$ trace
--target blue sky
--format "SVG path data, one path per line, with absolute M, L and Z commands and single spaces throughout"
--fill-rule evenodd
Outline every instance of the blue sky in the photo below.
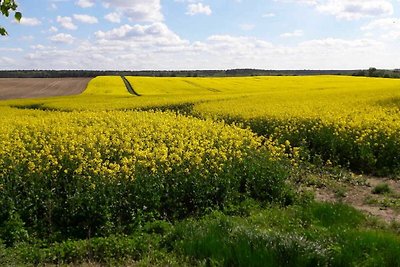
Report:
M 130 70 L 153 69 L 220 69 L 243 68 L 284 69 L 349 69 L 374 67 L 383 68 L 400 68 L 400 0 L 70 0 L 18 0 L 19 8 L 24 16 L 20 24 L 9 18 L 0 17 L 0 25 L 5 26 L 9 33 L 9 37 L 0 37 L 0 69 L 123 69 Z

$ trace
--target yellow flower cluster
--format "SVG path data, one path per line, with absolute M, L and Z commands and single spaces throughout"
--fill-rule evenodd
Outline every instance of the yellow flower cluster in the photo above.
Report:
M 5 108 L 1 108 L 0 127 L 0 174 L 3 178 L 13 172 L 23 175 L 56 176 L 61 173 L 90 177 L 99 175 L 111 178 L 116 177 L 135 178 L 135 170 L 139 169 L 151 173 L 165 174 L 177 169 L 188 173 L 194 171 L 200 172 L 206 176 L 208 172 L 217 172 L 222 170 L 223 166 L 234 160 L 239 160 L 246 156 L 249 150 L 254 150 L 261 146 L 261 139 L 255 136 L 251 131 L 232 126 L 228 126 L 208 120 L 202 120 L 169 113 L 155 112 L 124 112 L 120 111 L 102 112 L 56 112 L 17 110 Z

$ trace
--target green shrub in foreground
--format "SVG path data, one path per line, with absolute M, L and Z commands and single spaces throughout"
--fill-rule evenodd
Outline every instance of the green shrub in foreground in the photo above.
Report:
M 386 183 L 381 183 L 377 185 L 372 189 L 372 193 L 375 194 L 383 194 L 390 193 L 391 191 L 391 190 L 388 184 Z
M 365 219 L 361 213 L 350 207 L 342 204 L 312 203 L 304 206 L 294 206 L 286 208 L 268 208 L 260 211 L 254 210 L 252 215 L 245 217 L 232 217 L 217 213 L 197 221 L 191 220 L 189 222 L 178 225 L 175 238 L 177 249 L 182 255 L 190 256 L 193 262 L 204 261 L 213 266 L 389 266 L 400 266 L 400 259 L 398 255 L 400 248 L 400 237 L 392 233 L 379 230 L 364 228 L 363 223 Z
M 77 239 L 105 236 L 112 234 L 131 233 L 140 223 L 157 219 L 165 219 L 174 220 L 203 214 L 210 209 L 221 209 L 249 197 L 265 202 L 289 203 L 293 197 L 290 188 L 287 184 L 288 169 L 283 162 L 270 159 L 266 151 L 253 151 L 242 161 L 228 161 L 219 172 L 211 172 L 205 177 L 201 170 L 188 173 L 182 168 L 177 168 L 168 173 L 153 173 L 145 169 L 138 169 L 135 178 L 125 177 L 111 179 L 103 176 L 95 176 L 90 179 L 74 174 L 60 172 L 57 177 L 45 176 L 8 176 L 1 179 L 2 187 L 0 197 L 0 204 L 3 208 L 0 212 L 0 237 L 10 246 L 29 236 L 53 242 L 70 238 Z
M 172 224 L 165 221 L 156 221 L 148 223 L 129 236 L 124 235 L 94 238 L 83 240 L 71 240 L 50 244 L 24 244 L 11 248 L 0 247 L 0 265 L 64 264 L 92 262 L 110 266 L 120 265 L 127 266 L 267 266 L 400 266 L 398 254 L 400 247 L 400 237 L 387 229 L 373 229 L 365 223 L 365 218 L 361 213 L 350 207 L 342 204 L 316 203 L 312 202 L 301 206 L 296 205 L 283 208 L 276 205 L 263 208 L 247 202 L 243 204 L 242 209 L 248 209 L 245 216 L 231 216 L 218 211 L 197 219 L 193 218 Z

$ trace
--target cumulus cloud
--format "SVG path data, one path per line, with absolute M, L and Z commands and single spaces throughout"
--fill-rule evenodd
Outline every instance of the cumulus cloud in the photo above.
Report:
M 139 0 L 104 0 L 105 7 L 114 9 L 118 14 L 121 14 L 128 19 L 133 22 L 158 22 L 164 20 L 163 16 L 161 12 L 161 5 L 160 0 L 145 0 L 147 1 Z
M 212 14 L 212 11 L 209 5 L 203 5 L 203 3 L 192 3 L 194 4 L 190 4 L 187 6 L 187 10 L 186 14 L 191 16 L 199 14 L 209 15 L 208 16 Z
M 41 21 L 40 20 L 36 18 L 22 17 L 20 21 L 20 24 L 26 26 L 36 26 L 41 24 Z
M 58 43 L 70 44 L 73 43 L 75 38 L 72 35 L 63 33 L 59 33 L 59 34 L 51 36 L 49 39 L 53 42 Z
M 287 32 L 280 35 L 280 36 L 284 38 L 299 37 L 303 36 L 304 34 L 302 30 L 296 30 L 292 32 Z
M 121 21 L 121 14 L 120 14 L 116 12 L 111 12 L 113 13 L 110 13 L 104 16 L 105 19 L 110 22 L 115 23 L 120 23 Z
M 30 42 L 34 40 L 36 38 L 32 35 L 23 35 L 19 37 L 19 40 L 26 42 Z
M 187 41 L 182 40 L 178 35 L 173 32 L 163 23 L 158 22 L 153 24 L 143 25 L 137 24 L 132 26 L 127 24 L 109 31 L 96 31 L 95 36 L 99 39 L 108 41 L 120 40 L 124 41 L 128 40 L 135 40 L 136 44 L 140 44 L 147 45 L 150 47 L 156 45 L 161 47 L 174 45 L 178 45 L 185 44 Z
M 271 18 L 276 16 L 276 14 L 274 13 L 269 12 L 271 13 L 266 13 L 261 16 L 264 18 Z
M 366 25 L 362 26 L 361 29 L 365 31 L 372 30 L 390 30 L 395 29 L 400 30 L 400 18 L 382 18 L 384 19 L 379 19 L 371 21 L 371 22 Z
M 23 50 L 24 49 L 18 48 L 2 47 L 0 47 L 0 52 L 22 52 Z
M 58 32 L 58 28 L 54 26 L 52 26 L 49 28 L 49 32 L 52 33 Z
M 0 57 L 0 62 L 6 64 L 8 64 L 3 66 L 7 66 L 9 64 L 15 64 L 16 61 L 11 58 L 7 57 Z M 6 69 L 9 69 L 5 67 L 3 67 Z
M 28 66 L 39 69 L 44 68 L 63 69 L 67 68 L 86 69 L 199 69 L 254 68 L 277 69 L 322 69 L 365 68 L 371 66 L 388 68 L 397 66 L 400 52 L 394 49 L 396 46 L 369 38 L 352 38 L 348 39 L 330 38 L 311 40 L 289 45 L 275 44 L 266 40 L 254 37 L 226 35 L 213 35 L 200 41 L 189 41 L 184 39 L 171 30 L 163 21 L 161 10 L 160 0 L 103 0 L 108 8 L 108 14 L 103 18 L 111 22 L 120 23 L 122 17 L 126 23 L 109 30 L 102 30 L 94 33 L 94 38 L 86 39 L 81 39 L 65 33 L 54 33 L 49 39 L 53 46 L 37 45 L 33 52 L 26 54 L 22 51 L 26 58 L 20 58 L 11 64 L 5 64 L 0 59 L 0 68 L 6 68 L 10 66 L 16 69 Z M 332 12 L 320 9 L 328 3 L 340 3 L 340 7 L 347 6 L 345 2 L 350 2 L 359 7 L 361 1 L 355 0 L 351 1 L 317 0 L 313 1 L 297 0 L 306 5 L 311 5 L 321 12 L 328 13 L 342 19 L 349 19 L 338 15 L 336 11 Z M 397 29 L 389 24 L 390 20 L 378 18 L 363 26 L 363 31 L 383 31 L 386 35 Z M 74 23 L 80 19 L 74 15 L 70 17 L 57 17 L 57 21 L 64 29 L 77 29 Z M 347 8 L 346 11 L 355 14 L 362 12 L 362 16 L 373 17 L 388 13 L 368 11 L 358 8 Z M 282 34 L 283 37 L 296 37 L 304 35 L 300 29 L 289 33 Z M 198 0 L 184 0 L 185 5 L 202 3 Z M 74 44 L 72 47 L 58 44 Z M 363 2 L 375 2 L 369 0 Z M 351 18 L 355 19 L 358 15 Z M 388 2 L 384 0 L 379 2 Z
M 283 2 L 298 3 L 313 6 L 320 12 L 332 15 L 339 19 L 348 20 L 354 20 L 366 17 L 370 17 L 389 16 L 393 14 L 394 10 L 392 2 L 388 0 L 325 0 L 274 0 L 278 2 Z
M 370 39 L 358 39 L 348 40 L 336 38 L 326 38 L 324 39 L 318 39 L 305 41 L 299 44 L 299 47 L 303 48 L 314 49 L 314 48 L 318 49 L 322 48 L 342 50 L 356 48 L 367 49 L 372 47 L 379 48 L 384 48 L 383 43 Z
M 250 31 L 254 29 L 255 27 L 255 25 L 253 24 L 241 24 L 239 25 L 240 29 L 241 29 L 245 31 Z
M 82 8 L 88 8 L 94 6 L 94 1 L 92 0 L 79 0 L 75 2 L 76 5 Z
M 64 28 L 70 30 L 76 30 L 77 28 L 77 27 L 73 22 L 71 17 L 67 17 L 57 16 L 57 22 Z
M 74 14 L 73 17 L 76 20 L 83 23 L 90 24 L 94 24 L 98 23 L 98 19 L 96 17 L 84 14 Z
M 331 0 L 326 3 L 317 5 L 317 8 L 319 11 L 333 15 L 340 19 L 350 20 L 359 19 L 363 17 L 374 17 L 392 15 L 394 10 L 391 2 L 382 0 L 354 0 L 350 1 L 338 0 Z
M 383 19 L 378 19 L 374 20 L 367 24 L 361 27 L 361 30 L 365 31 L 367 35 L 373 35 L 372 32 L 376 33 L 377 34 L 381 37 L 385 39 L 393 40 L 400 39 L 400 18 L 381 18 Z
M 26 60 L 15 64 L 28 64 L 33 68 L 45 68 L 110 69 L 199 69 L 209 68 L 220 69 L 249 67 L 254 68 L 277 69 L 347 69 L 364 68 L 371 66 L 388 68 L 397 66 L 400 55 L 400 51 L 388 52 L 390 48 L 384 43 L 371 39 L 340 39 L 336 38 L 316 39 L 289 46 L 278 45 L 255 37 L 224 35 L 213 35 L 203 41 L 190 42 L 182 39 L 161 24 L 135 25 L 124 25 L 109 31 L 97 32 L 96 38 L 91 41 L 75 39 L 71 36 L 60 34 L 52 38 L 54 42 L 75 43 L 73 47 L 63 49 L 57 48 L 39 49 L 27 55 Z M 77 60 L 70 62 L 72 57 Z

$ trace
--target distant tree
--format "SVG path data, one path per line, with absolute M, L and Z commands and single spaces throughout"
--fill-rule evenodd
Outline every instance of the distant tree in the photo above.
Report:
M 0 0 L 0 9 L 1 15 L 6 16 L 4 17 L 9 17 L 10 13 L 11 10 L 11 12 L 13 11 L 15 12 L 14 17 L 17 21 L 20 21 L 22 17 L 22 15 L 20 12 L 16 12 L 18 6 L 15 0 Z M 8 34 L 5 28 L 1 26 L 0 27 L 0 35 L 2 35 L 3 36 Z
M 368 76 L 371 77 L 375 77 L 376 75 L 377 69 L 373 67 L 372 67 L 368 69 Z

